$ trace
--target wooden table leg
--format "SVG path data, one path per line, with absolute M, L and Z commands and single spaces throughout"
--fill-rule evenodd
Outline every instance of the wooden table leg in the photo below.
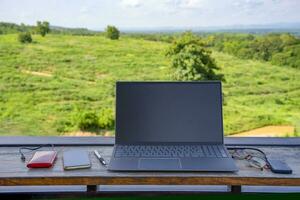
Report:
M 240 185 L 231 185 L 230 188 L 231 193 L 238 194 L 242 193 L 241 192 L 241 190 L 242 186 Z
M 87 185 L 87 192 L 90 193 L 96 193 L 98 189 L 98 186 L 96 185 Z

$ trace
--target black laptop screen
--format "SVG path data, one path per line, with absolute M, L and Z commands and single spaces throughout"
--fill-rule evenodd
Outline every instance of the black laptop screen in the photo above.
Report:
M 174 142 L 187 142 L 216 143 L 223 143 L 222 107 L 221 82 L 117 82 L 116 107 L 116 144 L 140 143 L 163 142 L 161 143 Z

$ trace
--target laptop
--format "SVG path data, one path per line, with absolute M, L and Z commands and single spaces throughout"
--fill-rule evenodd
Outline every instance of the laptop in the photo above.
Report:
M 116 122 L 115 145 L 108 169 L 112 171 L 192 171 L 221 172 L 234 172 L 238 170 L 233 160 L 224 145 L 222 114 L 222 89 L 221 82 L 216 81 L 197 82 L 116 82 Z

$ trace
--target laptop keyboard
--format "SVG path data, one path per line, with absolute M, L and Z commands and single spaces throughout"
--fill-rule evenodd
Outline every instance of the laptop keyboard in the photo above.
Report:
M 224 158 L 228 157 L 223 145 L 117 145 L 115 151 L 115 157 L 202 157 L 207 157 Z

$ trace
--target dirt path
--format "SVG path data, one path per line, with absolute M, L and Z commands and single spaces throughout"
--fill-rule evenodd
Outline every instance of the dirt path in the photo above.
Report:
M 38 76 L 51 77 L 52 77 L 52 74 L 48 72 L 39 72 L 26 70 L 22 70 L 23 73 L 34 75 Z
M 83 137 L 87 136 L 101 136 L 99 135 L 104 136 L 113 136 L 112 133 L 113 132 L 107 131 L 102 132 L 98 135 L 96 133 L 92 132 L 81 131 L 77 131 L 75 132 L 69 132 L 64 134 L 64 136 L 85 136 Z
M 25 70 L 21 70 L 22 73 L 28 74 L 36 76 L 50 77 L 54 77 L 53 76 L 51 73 L 47 72 L 41 72 L 33 71 Z M 96 82 L 95 81 L 83 80 L 74 78 L 66 77 L 61 76 L 60 78 L 73 81 L 75 80 L 76 81 L 81 81 L 85 82 L 89 84 L 95 85 Z M 100 75 L 101 74 L 97 75 L 97 78 L 101 79 L 99 78 L 101 77 L 105 77 L 105 75 L 104 74 Z
M 292 126 L 285 125 L 283 126 L 267 126 L 260 128 L 255 129 L 239 133 L 232 135 L 229 136 L 231 137 L 280 137 L 293 136 L 294 134 L 295 128 Z

